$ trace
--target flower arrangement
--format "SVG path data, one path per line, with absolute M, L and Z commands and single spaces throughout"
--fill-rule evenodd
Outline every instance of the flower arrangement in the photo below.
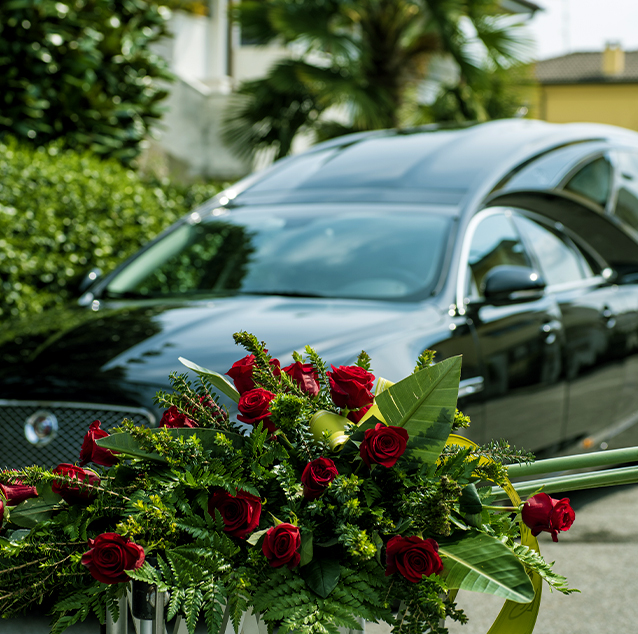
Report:
M 104 623 L 107 609 L 115 621 L 129 580 L 143 581 L 169 593 L 166 620 L 182 615 L 191 634 L 201 616 L 211 634 L 217 634 L 228 617 L 238 632 L 242 615 L 251 610 L 266 622 L 269 631 L 335 634 L 340 626 L 358 630 L 361 620 L 388 623 L 396 633 L 446 632 L 445 620 L 467 620 L 454 598 L 460 588 L 497 595 L 506 601 L 500 618 L 536 620 L 542 582 L 566 594 L 573 591 L 540 555 L 535 536 L 547 530 L 554 540 L 575 521 L 568 499 L 554 500 L 546 492 L 536 493 L 523 505 L 508 479 L 508 469 L 533 469 L 532 457 L 499 441 L 480 447 L 453 433 L 470 422 L 456 408 L 461 359 L 457 357 L 433 364 L 433 352 L 423 352 L 412 375 L 393 385 L 374 376 L 365 352 L 353 366 L 328 367 L 311 347 L 284 368 L 253 335 L 238 332 L 234 339 L 249 352 L 223 376 L 182 359 L 199 376 L 194 385 L 185 375 L 171 375 L 174 392 L 157 394 L 166 411 L 157 430 L 125 422 L 109 436 L 96 420 L 89 426 L 79 457 L 80 466 L 65 463 L 49 471 L 35 466 L 0 473 L 0 614 L 5 618 L 44 601 L 52 609 L 52 634 L 58 634 L 92 612 Z M 218 402 L 217 392 L 237 402 L 239 413 L 235 422 Z M 502 505 L 504 491 L 513 506 Z

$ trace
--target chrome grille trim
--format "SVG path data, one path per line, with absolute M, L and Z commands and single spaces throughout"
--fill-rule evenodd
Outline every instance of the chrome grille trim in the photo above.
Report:
M 62 463 L 77 463 L 84 436 L 90 424 L 96 419 L 102 422 L 102 429 L 108 432 L 125 418 L 130 419 L 139 424 L 150 426 L 156 426 L 156 416 L 146 408 L 121 406 L 108 404 L 56 401 L 0 399 L 0 468 L 19 468 L 33 464 L 50 468 Z M 40 410 L 52 413 L 58 421 L 58 430 L 54 439 L 45 445 L 37 446 L 30 443 L 25 436 L 25 424 L 30 416 Z

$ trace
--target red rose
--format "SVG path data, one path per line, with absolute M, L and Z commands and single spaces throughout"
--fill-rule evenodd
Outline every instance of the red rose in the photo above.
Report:
M 108 437 L 108 433 L 100 428 L 101 424 L 100 420 L 95 420 L 89 427 L 89 429 L 84 438 L 80 453 L 80 465 L 83 466 L 89 462 L 103 466 L 112 466 L 118 463 L 118 459 L 111 450 L 101 447 L 96 444 L 97 439 Z
M 340 366 L 336 368 L 332 366 L 332 372 L 327 372 L 330 384 L 332 400 L 339 408 L 352 410 L 360 408 L 372 402 L 375 396 L 370 392 L 375 378 L 373 374 L 358 366 Z
M 394 536 L 389 540 L 386 550 L 386 571 L 384 575 L 388 576 L 398 571 L 404 577 L 411 582 L 417 583 L 425 576 L 437 574 L 444 568 L 438 553 L 438 545 L 436 541 L 430 538 L 424 540 L 417 536 L 406 537 Z
M 387 426 L 382 423 L 377 423 L 374 429 L 369 429 L 365 431 L 364 438 L 360 446 L 360 456 L 369 468 L 373 464 L 379 464 L 388 468 L 394 466 L 398 458 L 404 453 L 409 436 L 406 430 L 400 427 L 394 426 Z
M 145 558 L 144 548 L 136 544 L 116 533 L 110 532 L 100 534 L 94 539 L 88 539 L 89 551 L 82 555 L 81 563 L 86 566 L 93 577 L 102 583 L 111 584 L 127 582 L 129 578 L 125 571 L 138 569 L 143 565 Z
M 552 498 L 547 493 L 539 493 L 526 501 L 522 510 L 522 520 L 531 530 L 533 536 L 537 536 L 540 532 L 545 531 L 550 533 L 554 542 L 558 542 L 558 532 L 569 530 L 575 519 L 575 513 L 571 507 L 568 498 L 564 498 L 560 500 Z
M 63 463 L 55 468 L 52 473 L 58 475 L 62 475 L 77 481 L 77 485 L 69 485 L 66 481 L 56 480 L 52 482 L 52 490 L 61 496 L 69 504 L 88 501 L 95 497 L 96 493 L 90 486 L 100 485 L 100 477 L 92 471 L 81 468 L 71 464 Z
M 372 403 L 363 407 L 358 410 L 353 410 L 348 413 L 347 416 L 348 419 L 356 424 L 358 424 L 361 420 L 365 414 L 372 406 Z
M 174 428 L 191 428 L 198 427 L 198 424 L 180 412 L 176 406 L 172 406 L 164 412 L 160 422 L 159 427 Z
M 219 511 L 225 524 L 224 531 L 233 536 L 243 539 L 257 527 L 259 523 L 261 510 L 261 499 L 242 490 L 238 490 L 236 496 L 230 495 L 227 491 L 220 489 L 213 493 L 208 502 L 208 513 L 214 517 L 215 508 Z
M 269 409 L 271 401 L 275 398 L 275 394 L 262 388 L 255 388 L 244 393 L 240 398 L 238 404 L 238 408 L 241 414 L 237 416 L 238 420 L 252 425 L 257 426 L 260 421 L 263 422 L 264 428 L 271 432 L 276 431 L 276 427 L 270 420 L 270 413 Z
M 318 380 L 318 376 L 314 368 L 311 364 L 303 364 L 299 362 L 296 362 L 283 368 L 283 371 L 287 373 L 297 384 L 302 391 L 307 393 L 313 397 L 319 394 L 320 388 Z
M 303 494 L 306 499 L 313 500 L 318 498 L 338 475 L 338 471 L 334 462 L 330 458 L 320 457 L 307 464 L 302 474 L 301 479 L 303 486 Z
M 255 384 L 252 376 L 255 363 L 255 357 L 252 353 L 232 364 L 234 365 L 225 373 L 232 378 L 238 392 L 242 394 L 255 388 Z M 271 359 L 269 363 L 272 367 L 273 372 L 276 376 L 280 376 L 280 362 L 276 359 Z
M 277 568 L 286 565 L 289 569 L 293 569 L 299 564 L 301 556 L 298 551 L 301 545 L 301 541 L 299 528 L 289 523 L 281 523 L 268 530 L 264 539 L 262 546 L 262 551 L 268 560 L 271 566 Z
M 18 481 L 14 484 L 0 484 L 0 490 L 6 501 L 7 506 L 15 506 L 27 499 L 39 496 L 38 495 L 36 488 L 37 487 L 24 485 L 21 481 Z

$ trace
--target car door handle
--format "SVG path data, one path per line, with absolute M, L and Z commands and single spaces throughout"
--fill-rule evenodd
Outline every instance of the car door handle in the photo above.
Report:
M 562 329 L 562 325 L 560 321 L 556 320 L 552 320 L 547 322 L 542 325 L 541 330 L 545 338 L 545 345 L 551 345 L 555 343 L 557 339 L 557 333 Z
M 601 317 L 607 329 L 613 329 L 616 324 L 616 319 L 615 315 L 611 309 L 606 306 L 601 312 Z

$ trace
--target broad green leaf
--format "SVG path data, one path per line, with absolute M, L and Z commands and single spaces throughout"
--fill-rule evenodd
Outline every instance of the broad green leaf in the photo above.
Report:
M 162 456 L 156 453 L 150 453 L 141 449 L 138 441 L 131 436 L 127 431 L 122 433 L 116 433 L 107 437 L 101 438 L 96 440 L 96 444 L 101 447 L 115 451 L 127 456 L 130 456 L 163 463 L 167 462 Z
M 54 505 L 59 503 L 62 501 L 62 497 L 58 494 L 52 491 L 52 482 L 41 482 L 37 484 L 38 499 L 41 501 L 44 501 Z
M 470 483 L 463 488 L 459 498 L 460 508 L 461 514 L 477 514 L 482 512 L 483 506 L 476 487 L 474 483 Z
M 534 588 L 524 567 L 514 553 L 495 537 L 477 532 L 465 532 L 457 539 L 439 541 L 439 553 L 443 556 L 444 570 L 443 574 L 450 589 L 460 589 L 495 595 L 517 603 L 528 603 L 534 599 Z
M 60 496 L 56 496 L 58 501 L 44 500 L 37 498 L 28 499 L 11 509 L 11 522 L 14 524 L 23 528 L 33 528 L 39 523 L 48 519 L 52 516 L 53 512 L 57 509 L 61 500 Z
M 188 368 L 192 370 L 201 376 L 206 376 L 211 383 L 227 396 L 237 403 L 239 402 L 240 395 L 233 385 L 221 374 L 198 365 L 182 357 L 179 357 L 179 361 Z
M 256 546 L 261 539 L 265 536 L 269 529 L 264 529 L 264 530 L 253 532 L 250 536 L 246 541 L 249 545 Z
M 413 457 L 430 465 L 437 461 L 450 433 L 456 407 L 461 366 L 461 356 L 456 356 L 424 369 L 387 388 L 376 397 L 375 402 L 388 425 L 404 427 L 409 434 L 408 449 Z
M 97 445 L 130 456 L 165 463 L 165 459 L 157 453 L 150 453 L 141 449 L 139 443 L 127 432 L 121 432 L 96 440 Z M 200 440 L 204 448 L 213 452 L 222 452 L 222 448 L 218 445 L 216 441 L 219 430 L 204 428 L 161 428 L 152 430 L 152 433 L 166 432 L 175 437 L 187 437 L 196 435 Z M 232 442 L 235 447 L 241 446 L 245 440 L 238 434 L 223 431 L 224 436 Z
M 313 557 L 313 535 L 312 531 L 302 531 L 301 536 L 301 546 L 300 551 L 301 559 L 299 565 L 304 566 L 308 564 L 312 561 Z
M 300 569 L 300 573 L 303 578 L 310 589 L 323 598 L 327 598 L 332 591 L 337 585 L 339 581 L 341 569 L 339 561 L 335 559 L 325 558 L 320 555 L 314 557 L 310 563 Z

